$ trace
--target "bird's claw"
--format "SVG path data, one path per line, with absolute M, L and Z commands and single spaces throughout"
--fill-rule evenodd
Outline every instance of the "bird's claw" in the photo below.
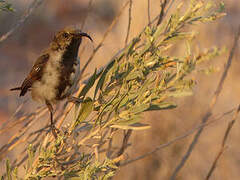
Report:
M 72 102 L 73 103 L 78 104 L 83 102 L 83 98 L 79 98 L 71 96 L 72 97 L 68 97 L 68 102 Z
M 56 126 L 52 124 L 51 126 L 51 130 L 53 135 L 56 140 L 57 138 L 57 137 L 60 132 L 60 130 L 55 127 Z

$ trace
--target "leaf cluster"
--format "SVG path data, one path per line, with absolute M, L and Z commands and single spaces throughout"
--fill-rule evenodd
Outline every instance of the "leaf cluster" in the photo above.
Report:
M 14 7 L 13 9 L 12 4 L 9 3 L 4 0 L 0 0 L 0 11 L 4 11 L 13 12 L 14 11 Z

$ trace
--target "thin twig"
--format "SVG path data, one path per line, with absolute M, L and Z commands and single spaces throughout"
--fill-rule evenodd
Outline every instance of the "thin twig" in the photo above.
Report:
M 95 56 L 99 49 L 102 47 L 103 43 L 108 35 L 111 31 L 112 29 L 118 21 L 122 14 L 125 9 L 130 1 L 127 1 L 123 6 L 121 9 L 119 13 L 114 19 L 104 34 L 102 39 L 98 45 L 94 50 L 92 54 L 87 61 L 83 67 L 80 75 L 80 80 L 85 71 L 88 66 L 92 60 Z
M 207 122 L 209 118 L 212 114 L 212 111 L 223 88 L 223 85 L 227 76 L 227 74 L 231 65 L 233 57 L 234 54 L 236 49 L 238 40 L 240 35 L 240 25 L 234 38 L 234 42 L 232 47 L 228 58 L 227 63 L 223 72 L 221 78 L 219 82 L 216 90 L 213 97 L 210 102 L 208 106 L 208 108 L 205 114 L 202 119 L 202 123 L 203 123 Z M 171 177 L 171 180 L 175 180 L 176 177 L 178 173 L 184 165 L 191 154 L 194 148 L 197 143 L 200 136 L 204 128 L 205 127 L 203 127 L 199 129 L 189 147 L 187 151 L 174 171 Z
M 125 42 L 125 46 L 127 46 L 127 44 L 129 36 L 131 24 L 131 19 L 132 19 L 131 15 L 132 11 L 132 0 L 130 0 L 129 7 L 128 22 L 127 32 Z
M 112 152 L 112 144 L 113 136 L 117 129 L 113 128 L 111 128 L 110 132 L 108 145 L 106 153 L 106 156 L 109 158 L 111 158 Z
M 175 1 L 176 0 L 172 0 L 169 5 L 165 13 L 165 16 L 171 8 Z
M 150 0 L 148 0 L 147 5 L 147 9 L 148 19 L 148 23 L 149 25 L 151 21 L 150 12 Z
M 122 145 L 118 153 L 117 152 L 117 156 L 119 156 L 123 154 L 126 148 L 130 137 L 132 133 L 132 130 L 127 130 L 127 132 L 124 131 L 124 135 Z
M 43 1 L 44 0 L 36 0 L 32 2 L 29 7 L 23 14 L 19 21 L 6 33 L 0 37 L 0 44 L 13 34 L 17 29 L 17 28 L 21 26 L 34 11 L 35 10 L 40 6 Z
M 219 160 L 226 148 L 226 142 L 232 128 L 236 120 L 240 110 L 240 105 L 239 105 L 237 110 L 234 115 L 232 119 L 228 124 L 228 126 L 225 132 L 222 142 L 221 147 L 211 167 L 206 177 L 206 180 L 209 180 L 215 169 L 217 165 L 218 160 Z
M 155 149 L 144 154 L 133 159 L 131 159 L 121 164 L 120 166 L 124 166 L 134 162 L 140 160 L 153 154 L 160 150 L 161 150 L 185 138 L 189 136 L 201 128 L 209 125 L 219 121 L 220 120 L 225 116 L 233 112 L 233 111 L 237 109 L 235 108 L 224 113 L 220 116 L 212 120 L 205 123 L 202 123 L 183 134 L 184 135 L 179 136 L 168 142 L 160 145 L 155 148 Z
M 82 31 L 85 25 L 86 20 L 88 16 L 89 12 L 90 11 L 92 6 L 93 0 L 89 0 L 88 7 L 83 20 L 81 25 L 81 29 Z
M 27 119 L 33 118 L 37 116 L 40 112 L 41 114 L 43 110 L 46 114 L 46 111 L 47 113 L 46 108 L 43 108 L 42 107 L 38 108 L 35 112 L 25 115 L 23 115 L 23 116 L 19 118 L 14 121 L 10 121 L 1 129 L 0 130 L 0 134 L 4 133 L 4 132 L 8 131 L 13 128 L 17 126 L 16 125 L 21 123 L 25 121 Z
M 128 145 L 128 142 L 132 133 L 132 130 L 127 130 L 127 132 L 124 131 L 124 135 L 121 148 L 119 150 L 117 153 L 117 157 L 120 157 L 122 154 L 123 156 L 123 154 L 126 149 Z M 120 165 L 120 161 L 115 165 L 119 165 L 118 166 Z
M 2 127 L 6 127 L 4 126 L 9 123 L 9 121 L 13 120 L 14 118 L 15 117 L 16 117 L 18 113 L 22 110 L 23 106 L 28 102 L 28 98 L 27 100 L 23 100 L 25 101 L 23 102 L 19 105 L 15 111 L 11 116 L 7 122 L 7 123 L 2 126 Z
M 157 26 L 160 25 L 163 19 L 166 6 L 168 1 L 167 0 L 163 0 L 163 3 L 162 1 L 160 7 L 161 5 L 161 9 L 157 24 Z
M 30 129 L 34 122 L 45 114 L 45 111 L 41 111 L 41 112 L 36 115 L 38 116 L 32 117 L 33 118 L 29 119 L 29 123 L 28 121 L 25 126 L 22 128 L 13 136 L 11 138 L 5 145 L 0 148 L 0 159 L 2 159 L 5 154 L 9 151 L 10 151 L 15 147 L 23 142 L 25 142 L 26 141 L 28 137 L 22 138 L 21 140 L 21 137 L 25 135 L 26 132 Z

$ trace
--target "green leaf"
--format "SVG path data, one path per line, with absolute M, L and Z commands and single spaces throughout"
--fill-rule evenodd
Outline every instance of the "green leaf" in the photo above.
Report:
M 136 71 L 138 70 L 134 71 L 130 73 L 126 76 L 126 80 L 128 81 L 143 77 L 143 75 L 142 71 Z
M 137 114 L 145 111 L 150 108 L 150 104 L 142 104 L 134 106 L 130 109 L 129 110 L 129 111 L 135 114 Z
M 94 73 L 90 78 L 87 83 L 82 90 L 79 96 L 80 97 L 84 96 L 85 98 L 85 96 L 94 84 L 97 78 L 100 76 L 101 72 L 97 73 L 97 69 L 96 68 Z
M 29 170 L 31 168 L 34 160 L 34 151 L 31 143 L 28 147 L 27 152 L 28 150 L 28 155 L 27 170 Z
M 159 110 L 172 109 L 177 107 L 178 106 L 172 103 L 162 102 L 164 103 L 155 104 L 151 104 L 150 107 L 145 111 L 152 111 Z
M 220 13 L 224 11 L 225 10 L 225 6 L 224 2 L 220 2 L 219 7 L 218 13 L 219 12 Z
M 168 93 L 169 98 L 170 97 L 179 97 L 190 96 L 194 93 L 190 90 L 177 90 L 179 91 L 175 91 Z
M 111 68 L 112 68 L 116 61 L 115 59 L 111 61 L 104 70 L 102 74 L 101 75 L 100 79 L 99 79 L 95 89 L 94 98 L 94 100 L 96 96 L 99 89 L 102 89 L 102 87 L 104 83 L 106 76 L 106 75 Z
M 74 124 L 73 128 L 74 128 L 79 124 L 85 120 L 91 113 L 92 112 L 94 107 L 94 103 L 91 98 L 88 97 L 88 99 L 87 97 L 81 105 L 81 108 L 78 116 L 75 123 Z
M 12 180 L 11 172 L 11 168 L 9 160 L 7 158 L 6 163 L 6 168 L 7 178 L 8 180 Z
M 11 4 L 6 2 L 7 1 L 1 0 L 0 3 L 0 10 L 5 11 L 13 12 L 15 11 L 14 7 L 13 9 Z
M 140 37 L 135 37 L 137 38 L 134 38 L 129 46 L 127 47 L 126 52 L 126 56 L 128 56 L 132 54 L 132 53 L 136 51 L 132 50 L 135 48 L 136 44 L 140 41 Z
M 142 118 L 140 114 L 135 114 L 128 111 L 124 111 L 120 113 L 119 116 L 114 117 L 111 121 L 112 121 L 114 125 L 127 126 L 133 124 L 138 123 Z
M 135 124 L 128 125 L 124 125 L 116 124 L 111 126 L 111 128 L 115 128 L 127 130 L 131 129 L 132 130 L 143 130 L 151 128 L 151 126 L 147 124 L 137 123 L 133 123 Z
M 101 180 L 108 180 L 115 175 L 115 172 L 111 171 L 109 172 L 108 173 L 103 175 L 103 177 L 101 177 Z
M 18 169 L 19 168 L 15 167 L 12 174 L 13 175 L 13 179 L 16 180 L 20 179 L 18 177 Z

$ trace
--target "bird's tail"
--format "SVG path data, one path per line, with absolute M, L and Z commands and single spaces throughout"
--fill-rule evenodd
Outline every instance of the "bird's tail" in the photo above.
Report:
M 21 90 L 21 87 L 18 87 L 10 89 L 10 91 Z

